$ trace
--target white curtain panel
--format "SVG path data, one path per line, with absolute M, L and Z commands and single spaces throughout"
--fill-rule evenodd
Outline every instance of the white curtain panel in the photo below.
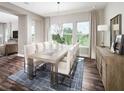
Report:
M 98 11 L 94 10 L 92 11 L 91 12 L 91 16 L 90 23 L 91 23 L 90 30 L 91 28 L 90 32 L 91 30 L 90 35 L 90 58 L 95 59 L 96 57 L 96 40 L 97 26 L 97 19 L 98 17 L 97 12 Z
M 51 22 L 50 21 L 50 17 L 46 17 L 48 18 L 45 18 L 45 33 L 44 31 L 45 35 L 44 38 L 45 36 L 45 41 L 51 40 L 52 36 L 51 38 L 50 33 L 51 35 L 50 30 Z

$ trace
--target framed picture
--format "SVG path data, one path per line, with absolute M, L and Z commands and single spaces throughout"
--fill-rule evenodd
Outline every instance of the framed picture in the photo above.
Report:
M 113 41 L 114 43 L 116 35 L 118 35 L 122 33 L 122 21 L 121 23 L 122 19 L 121 14 L 119 14 L 117 15 L 111 19 L 110 20 L 110 47 L 112 44 Z

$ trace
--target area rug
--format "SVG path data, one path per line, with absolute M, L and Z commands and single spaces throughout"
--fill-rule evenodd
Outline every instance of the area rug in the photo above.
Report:
M 40 68 L 37 72 L 36 77 L 35 76 L 33 80 L 29 80 L 27 77 L 27 74 L 23 71 L 25 70 L 21 70 L 14 74 L 8 77 L 10 79 L 17 82 L 18 83 L 19 83 L 32 90 L 37 91 L 81 91 L 82 89 L 83 73 L 83 67 L 84 59 L 79 59 L 79 57 L 76 61 L 77 65 L 76 64 L 75 69 L 73 77 L 71 81 L 71 87 L 67 86 L 66 86 L 63 84 L 58 84 L 58 87 L 56 88 L 52 88 L 50 85 L 50 72 L 49 70 L 50 66 L 48 63 L 45 69 Z M 68 81 L 70 80 L 66 79 L 65 79 L 63 83 L 66 83 L 64 84 L 68 85 Z M 64 75 L 58 75 L 58 79 L 61 80 Z

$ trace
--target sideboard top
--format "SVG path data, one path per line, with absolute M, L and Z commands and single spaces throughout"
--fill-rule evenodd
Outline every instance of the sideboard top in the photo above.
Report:
M 124 62 L 124 55 L 122 55 L 116 54 L 111 52 L 110 49 L 105 47 L 106 48 L 98 47 L 97 48 L 97 49 L 103 57 L 111 59 L 115 62 Z

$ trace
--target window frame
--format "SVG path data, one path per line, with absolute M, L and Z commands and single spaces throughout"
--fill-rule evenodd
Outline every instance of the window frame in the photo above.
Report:
M 90 22 L 89 20 L 84 20 L 86 21 L 80 21 L 76 22 L 76 31 L 77 29 L 76 34 L 76 40 L 78 43 L 78 23 L 82 23 L 87 22 L 89 23 L 89 41 L 90 41 Z M 90 42 L 89 43 L 89 45 L 83 45 L 79 44 L 79 47 L 83 47 L 81 48 L 85 47 L 89 48 L 90 46 Z M 83 34 L 82 34 L 80 35 L 85 35 Z
M 73 24 L 75 23 L 71 22 L 67 22 L 62 24 L 62 28 L 63 36 L 66 35 L 71 35 L 72 36 L 71 39 L 71 43 L 67 45 L 69 45 L 73 44 L 73 34 L 74 30 L 73 32 L 74 26 Z M 64 29 L 63 25 L 65 24 L 71 24 L 72 26 L 72 32 L 71 33 L 67 33 L 65 32 L 64 34 Z M 67 44 L 66 42 L 65 44 Z
M 35 21 L 32 21 L 31 32 L 31 42 L 34 43 L 36 38 L 36 32 Z M 33 35 L 34 33 L 34 37 Z M 33 33 L 33 31 L 34 31 L 34 32 Z

